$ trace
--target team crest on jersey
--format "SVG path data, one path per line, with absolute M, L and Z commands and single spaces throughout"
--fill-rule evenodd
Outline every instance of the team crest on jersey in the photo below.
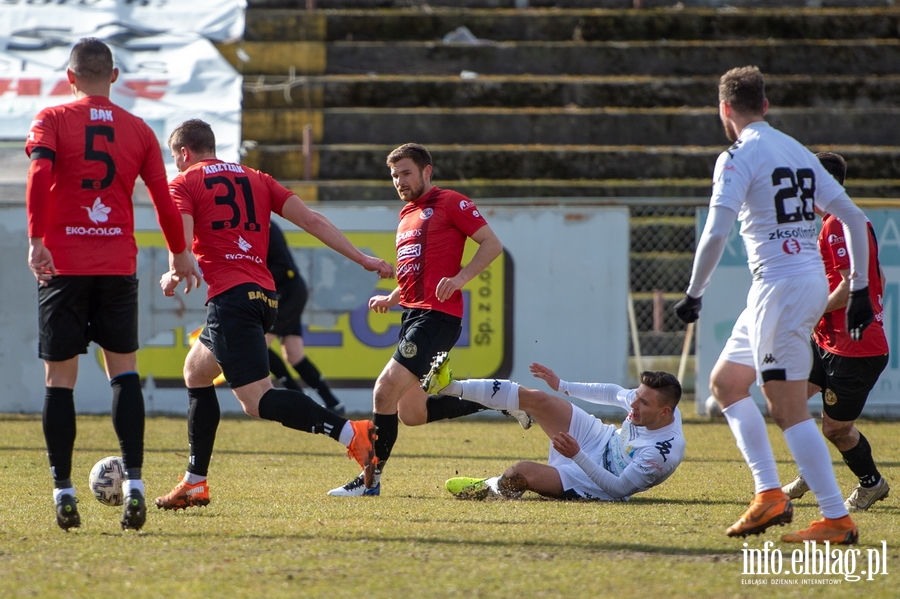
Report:
M 432 217 L 434 213 L 433 209 L 429 207 L 430 208 L 425 208 L 420 214 L 420 219 L 426 220 Z
M 835 393 L 832 389 L 827 389 L 824 396 L 825 403 L 830 406 L 834 406 L 838 401 L 837 395 Z
M 409 359 L 414 357 L 417 353 L 417 347 L 415 343 L 404 339 L 400 341 L 398 348 L 399 353 L 404 357 Z
M 470 208 L 474 207 L 474 205 L 471 201 L 467 200 L 462 200 L 461 202 L 460 200 L 459 208 L 462 210 L 466 210 Z

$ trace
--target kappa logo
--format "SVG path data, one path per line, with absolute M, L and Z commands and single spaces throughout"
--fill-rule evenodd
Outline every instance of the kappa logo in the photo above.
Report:
M 671 454 L 672 442 L 675 438 L 673 437 L 668 440 L 662 441 L 655 444 L 655 447 L 659 452 L 665 463 L 667 460 L 667 455 Z
M 104 205 L 98 196 L 91 207 L 82 206 L 87 212 L 90 220 L 96 224 L 107 222 L 109 219 L 108 215 L 111 211 L 111 208 Z
M 492 384 L 492 393 L 491 398 L 493 398 L 497 393 L 500 390 L 501 384 L 499 380 L 495 379 Z
M 763 364 L 766 364 L 777 363 L 777 359 L 772 355 L 774 354 L 766 354 L 763 360 Z
M 243 252 L 247 252 L 253 247 L 250 243 L 243 239 L 240 235 L 236 243 Z

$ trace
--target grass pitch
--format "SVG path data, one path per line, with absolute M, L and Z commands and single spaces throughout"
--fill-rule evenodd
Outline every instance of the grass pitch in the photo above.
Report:
M 140 533 L 120 531 L 120 509 L 101 505 L 88 494 L 87 476 L 94 461 L 120 452 L 108 417 L 79 416 L 73 477 L 78 487 L 82 527 L 66 533 L 56 527 L 40 417 L 0 416 L 0 597 L 211 597 L 429 598 L 434 597 L 667 597 L 843 597 L 855 592 L 869 599 L 897 597 L 900 568 L 900 423 L 864 422 L 860 425 L 874 448 L 879 466 L 896 488 L 892 496 L 856 518 L 862 536 L 854 572 L 867 569 L 867 556 L 874 555 L 886 572 L 851 582 L 841 575 L 747 574 L 743 549 L 761 550 L 772 540 L 765 562 L 774 568 L 776 551 L 787 569 L 796 546 L 781 544 L 780 535 L 819 517 L 810 495 L 795 502 L 795 524 L 744 540 L 727 538 L 723 530 L 742 513 L 751 498 L 752 482 L 725 423 L 686 419 L 687 459 L 669 481 L 625 503 L 558 502 L 527 494 L 521 501 L 456 501 L 442 485 L 449 476 L 493 476 L 518 459 L 545 461 L 549 441 L 538 428 L 523 432 L 514 421 L 465 419 L 402 429 L 378 498 L 332 498 L 324 494 L 358 474 L 356 465 L 332 439 L 295 432 L 273 423 L 240 418 L 222 420 L 211 470 L 211 505 L 168 513 L 149 506 L 148 522 Z M 186 467 L 186 424 L 180 418 L 150 418 L 147 422 L 144 474 L 149 500 L 170 490 Z M 779 431 L 770 424 L 770 434 L 785 483 L 796 474 Z M 853 487 L 853 477 L 832 447 L 832 458 L 844 493 Z M 847 566 L 851 553 L 834 554 Z

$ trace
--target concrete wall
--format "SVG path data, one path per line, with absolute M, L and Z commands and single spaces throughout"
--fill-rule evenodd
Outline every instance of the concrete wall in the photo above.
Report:
M 489 275 L 469 283 L 469 310 L 465 333 L 454 353 L 454 370 L 458 376 L 506 376 L 530 384 L 529 364 L 533 361 L 545 362 L 565 379 L 625 383 L 628 342 L 626 310 L 629 229 L 628 208 L 576 207 L 510 208 L 483 204 L 478 206 L 505 245 L 507 260 L 493 264 Z M 371 384 L 393 351 L 399 314 L 373 315 L 361 308 L 371 294 L 389 290 L 393 283 L 381 282 L 286 223 L 285 229 L 302 270 L 313 290 L 304 318 L 309 327 L 306 338 L 310 356 L 335 383 L 336 393 L 352 411 L 371 411 Z M 175 299 L 163 297 L 156 284 L 167 260 L 151 208 L 139 207 L 137 213 L 141 313 L 139 368 L 144 379 L 147 412 L 186 412 L 187 396 L 178 379 L 188 335 L 205 321 L 205 290 Z M 25 209 L 20 205 L 0 206 L 0 248 L 7 259 L 0 266 L 0 412 L 40 412 L 43 404 L 43 364 L 37 357 L 36 285 L 26 265 Z M 393 239 L 400 203 L 393 205 L 316 207 L 345 231 L 358 245 L 393 262 Z M 110 391 L 94 347 L 81 359 L 75 406 L 80 413 L 110 411 Z M 223 411 L 241 410 L 227 387 L 219 390 Z

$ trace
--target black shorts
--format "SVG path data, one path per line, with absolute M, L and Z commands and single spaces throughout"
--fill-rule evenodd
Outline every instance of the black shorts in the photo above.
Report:
M 851 357 L 836 355 L 825 350 L 812 341 L 813 355 L 813 364 L 808 381 L 822 388 L 823 412 L 833 420 L 846 422 L 856 420 L 862 412 L 869 393 L 874 386 L 889 360 L 888 354 L 871 357 Z
M 301 316 L 308 299 L 308 288 L 301 277 L 296 276 L 277 288 L 278 313 L 274 324 L 269 332 L 281 338 L 291 335 L 302 336 L 302 325 Z
M 450 350 L 460 337 L 462 329 L 462 319 L 436 310 L 414 309 L 405 309 L 403 312 L 398 346 L 393 355 L 394 359 L 419 378 L 424 377 L 430 369 L 432 361 L 437 353 Z
M 135 275 L 57 275 L 50 279 L 47 285 L 38 287 L 40 333 L 39 338 L 39 357 L 49 361 L 62 361 L 87 353 L 90 342 L 95 342 L 104 349 L 116 353 L 126 354 L 134 352 L 139 348 L 138 337 L 138 281 Z
M 269 377 L 269 360 L 265 334 L 271 327 L 276 318 L 278 303 L 275 292 L 267 290 L 255 284 L 240 284 L 210 299 L 207 306 L 207 321 L 199 339 L 215 356 L 230 387 L 235 388 Z

